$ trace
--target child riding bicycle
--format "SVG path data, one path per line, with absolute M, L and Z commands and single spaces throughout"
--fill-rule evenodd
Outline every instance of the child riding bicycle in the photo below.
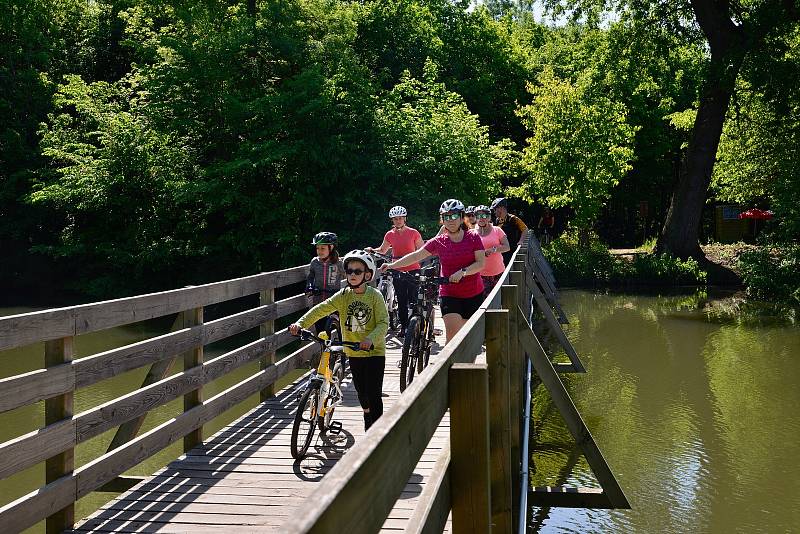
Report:
M 343 321 L 341 324 L 343 340 L 350 342 L 359 342 L 361 351 L 357 351 L 344 347 L 348 357 L 353 380 L 364 415 L 365 431 L 383 414 L 382 390 L 385 362 L 385 338 L 388 327 L 388 315 L 386 305 L 380 293 L 367 283 L 376 275 L 375 262 L 365 250 L 354 250 L 345 255 L 342 261 L 346 275 L 347 287 L 339 291 L 323 302 L 313 307 L 296 322 L 289 326 L 289 331 L 294 335 L 314 322 L 334 312 L 338 312 Z

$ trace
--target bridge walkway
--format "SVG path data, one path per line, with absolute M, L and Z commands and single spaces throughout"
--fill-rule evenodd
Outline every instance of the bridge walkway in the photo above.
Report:
M 300 461 L 292 460 L 289 449 L 290 434 L 296 406 L 296 388 L 304 382 L 302 377 L 264 402 L 146 480 L 108 503 L 76 527 L 75 533 L 102 532 L 190 532 L 199 534 L 207 532 L 281 532 L 284 523 L 303 514 L 303 504 L 313 501 L 317 484 L 355 442 L 364 436 L 363 417 L 349 373 L 343 384 L 343 405 L 337 408 L 335 419 L 343 422 L 343 431 L 337 436 L 315 435 L 307 457 Z M 441 449 L 449 441 L 449 414 L 446 413 L 381 531 L 387 533 L 403 531 Z M 387 341 L 387 363 L 383 387 L 385 411 L 389 411 L 400 396 L 398 363 L 402 344 L 392 335 Z M 443 333 L 432 350 L 432 362 L 444 343 Z M 437 329 L 445 330 L 437 312 Z M 451 532 L 449 520 L 444 532 Z

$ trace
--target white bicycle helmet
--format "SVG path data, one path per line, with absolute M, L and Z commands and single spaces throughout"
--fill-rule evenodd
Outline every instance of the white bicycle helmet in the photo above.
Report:
M 465 214 L 470 215 L 470 214 L 474 214 L 476 211 L 476 210 L 475 206 L 470 205 L 469 207 L 468 205 L 465 211 Z
M 441 205 L 439 209 L 440 214 L 442 214 L 453 211 L 458 211 L 463 212 L 465 209 L 464 204 L 460 201 L 456 199 L 449 199 L 444 201 Z
M 358 260 L 364 263 L 368 271 L 372 272 L 372 279 L 374 279 L 376 275 L 376 265 L 372 256 L 364 250 L 359 249 L 349 251 L 342 259 L 344 268 L 346 269 L 349 261 Z
M 485 205 L 477 205 L 474 210 L 476 214 L 482 212 L 491 213 L 491 211 L 489 207 Z
M 399 206 L 395 206 L 389 210 L 389 218 L 400 217 L 407 217 L 407 211 L 405 207 L 397 205 Z

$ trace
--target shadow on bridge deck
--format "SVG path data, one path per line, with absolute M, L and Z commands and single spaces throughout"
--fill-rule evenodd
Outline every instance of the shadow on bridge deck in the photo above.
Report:
M 302 377 L 282 390 L 274 397 L 263 403 L 145 481 L 108 503 L 77 527 L 73 532 L 221 532 L 282 532 L 281 526 L 303 515 L 303 504 L 314 498 L 316 484 L 364 433 L 362 413 L 349 374 L 343 385 L 344 400 L 334 417 L 343 423 L 342 433 L 334 437 L 316 433 L 307 457 L 300 461 L 293 461 L 289 449 L 291 428 L 296 406 L 295 388 L 303 383 Z M 449 414 L 446 414 L 383 527 L 382 532 L 400 531 L 404 529 L 441 448 L 449 439 Z M 387 363 L 383 387 L 385 410 L 390 410 L 399 396 L 399 374 L 400 344 L 394 336 L 387 340 Z M 433 350 L 432 360 L 445 341 L 441 335 Z M 437 314 L 437 328 L 444 329 Z

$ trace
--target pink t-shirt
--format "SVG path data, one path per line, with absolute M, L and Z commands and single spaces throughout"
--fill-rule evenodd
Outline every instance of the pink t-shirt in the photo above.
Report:
M 467 267 L 475 262 L 475 251 L 482 251 L 484 248 L 480 238 L 474 230 L 465 232 L 464 237 L 460 242 L 456 243 L 451 240 L 448 234 L 441 234 L 425 242 L 424 248 L 433 255 L 440 256 L 441 276 L 448 277 L 460 269 Z M 462 298 L 470 298 L 483 292 L 483 282 L 479 274 L 464 276 L 458 283 L 442 285 L 439 292 L 442 296 Z
M 505 269 L 502 254 L 496 252 L 486 257 L 485 267 L 480 273 L 481 276 L 494 276 L 502 273 Z M 484 249 L 488 250 L 495 246 L 499 247 L 501 243 L 502 238 L 506 237 L 504 231 L 500 228 L 496 226 L 492 226 L 492 231 L 485 236 L 481 235 L 479 230 L 477 230 L 483 244 Z
M 397 231 L 394 227 L 384 235 L 384 240 L 391 244 L 392 248 L 392 255 L 394 259 L 398 259 L 408 254 L 417 250 L 415 244 L 417 240 L 421 240 L 421 234 L 415 229 L 406 226 L 402 231 Z M 408 266 L 396 269 L 402 271 L 409 271 L 421 268 L 419 263 L 415 263 Z

